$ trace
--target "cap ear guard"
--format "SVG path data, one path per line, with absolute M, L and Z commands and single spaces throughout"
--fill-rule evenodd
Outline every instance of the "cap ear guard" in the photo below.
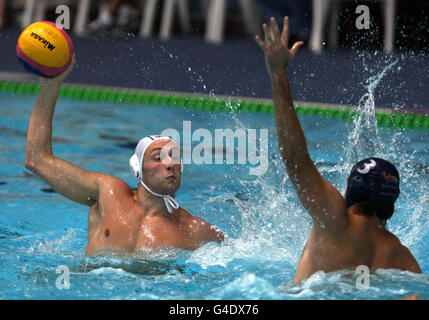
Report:
M 140 178 L 140 173 L 139 162 L 138 158 L 136 154 L 135 154 L 130 158 L 129 165 L 130 165 L 130 169 L 134 177 L 138 179 Z
M 359 202 L 366 198 L 370 193 L 369 191 L 365 189 L 366 184 L 363 178 L 364 177 L 357 175 L 359 176 L 349 177 L 346 196 L 346 206 L 347 208 L 354 204 L 355 203 Z

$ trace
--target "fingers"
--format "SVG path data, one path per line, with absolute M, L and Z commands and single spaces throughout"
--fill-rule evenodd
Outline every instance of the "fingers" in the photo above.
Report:
M 269 45 L 271 42 L 278 43 L 287 44 L 288 32 L 288 17 L 285 17 L 283 30 L 281 35 L 277 22 L 275 18 L 271 16 L 270 21 L 270 26 L 264 23 L 262 26 L 264 35 L 265 37 L 265 43 Z
M 58 76 L 58 79 L 64 80 L 71 72 L 73 68 L 76 63 L 75 53 L 72 58 L 72 60 L 70 64 L 64 72 Z
M 279 42 L 281 38 L 280 33 L 280 31 L 275 18 L 273 17 L 271 17 L 271 32 L 272 30 L 273 39 L 277 42 Z
M 296 53 L 299 47 L 303 45 L 305 43 L 302 41 L 297 41 L 299 42 L 295 42 L 290 51 L 292 52 L 290 53 L 294 56 Z
M 73 68 L 73 67 L 76 63 L 76 54 L 73 54 L 71 62 L 69 68 Z
M 272 37 L 267 25 L 267 24 L 264 23 L 262 26 L 265 37 L 265 41 L 267 45 L 268 44 L 272 41 Z
M 284 23 L 282 32 L 281 37 L 281 42 L 287 45 L 288 41 L 289 24 L 289 20 L 287 16 L 285 16 L 284 19 Z
M 254 37 L 256 38 L 255 39 L 257 43 L 260 47 L 261 49 L 266 50 L 267 48 L 267 46 L 258 35 Z
M 53 78 L 51 78 L 51 81 L 58 83 L 60 83 L 64 81 L 67 76 L 71 73 L 76 63 L 76 56 L 77 55 L 73 54 L 71 62 L 67 69 L 57 76 Z
M 74 68 L 74 67 L 76 63 L 76 54 L 73 54 L 72 60 L 70 66 L 69 65 L 70 71 Z

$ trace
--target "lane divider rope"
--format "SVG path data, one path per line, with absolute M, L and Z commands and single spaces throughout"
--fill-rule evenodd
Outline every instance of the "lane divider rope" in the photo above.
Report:
M 199 110 L 221 112 L 235 112 L 240 111 L 255 112 L 269 114 L 273 114 L 274 109 L 272 103 L 242 99 L 226 98 L 221 98 L 217 99 L 210 97 L 198 96 L 190 94 L 183 94 L 164 92 L 154 92 L 115 88 L 109 88 L 86 86 L 80 86 L 63 84 L 58 96 L 71 99 L 98 102 L 104 102 L 134 104 L 159 105 L 188 108 Z M 376 119 L 379 127 L 389 127 L 396 128 L 429 130 L 429 114 L 423 114 L 388 112 L 376 112 Z M 303 104 L 295 105 L 297 115 L 308 115 L 352 121 L 356 115 L 356 111 L 350 108 L 335 108 L 319 106 L 311 106 Z M 13 81 L 0 81 L 0 92 L 11 93 L 25 95 L 34 95 L 40 92 L 41 85 L 37 83 Z

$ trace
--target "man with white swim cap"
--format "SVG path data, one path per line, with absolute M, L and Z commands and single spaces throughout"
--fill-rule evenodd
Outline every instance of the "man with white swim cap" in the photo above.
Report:
M 317 271 L 329 272 L 344 269 L 355 270 L 357 266 L 364 265 L 370 269 L 391 268 L 421 273 L 419 265 L 409 250 L 401 244 L 398 238 L 386 229 L 386 221 L 393 215 L 394 203 L 399 195 L 399 173 L 393 165 L 385 160 L 377 158 L 364 159 L 354 166 L 348 179 L 348 186 L 344 199 L 338 190 L 321 176 L 309 155 L 304 135 L 294 108 L 286 68 L 303 42 L 297 42 L 288 50 L 288 18 L 285 17 L 283 30 L 281 34 L 274 17 L 269 24 L 263 24 L 265 41 L 256 35 L 256 41 L 265 53 L 265 59 L 270 77 L 279 148 L 288 173 L 300 201 L 312 218 L 312 229 L 297 267 L 294 282 L 298 282 L 309 277 Z
M 135 177 L 139 179 L 139 186 L 137 190 L 133 190 L 121 179 L 105 174 L 85 170 L 53 155 L 51 142 L 52 136 L 52 121 L 57 97 L 62 82 L 71 71 L 75 63 L 75 56 L 72 63 L 66 71 L 56 78 L 40 78 L 42 87 L 31 116 L 28 130 L 25 166 L 40 177 L 60 194 L 76 202 L 89 206 L 87 256 L 105 252 L 135 251 L 143 247 L 171 246 L 191 250 L 196 249 L 204 243 L 212 241 L 221 242 L 224 238 L 222 232 L 214 226 L 200 218 L 194 217 L 180 206 L 174 198 L 180 185 L 181 171 L 180 159 L 175 158 L 177 145 L 168 137 L 150 136 L 143 138 L 136 147 L 135 153 L 130 160 L 130 168 Z

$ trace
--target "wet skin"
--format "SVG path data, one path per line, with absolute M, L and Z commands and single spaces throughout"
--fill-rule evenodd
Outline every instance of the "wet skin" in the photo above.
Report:
M 129 251 L 137 250 L 142 247 L 149 247 L 170 246 L 192 250 L 209 241 L 223 241 L 223 236 L 219 229 L 200 218 L 194 217 L 184 209 L 180 208 L 171 214 L 167 211 L 163 200 L 150 194 L 144 187 L 139 184 L 138 190 L 131 190 L 129 186 L 121 180 L 113 177 L 108 177 L 101 186 L 99 200 L 91 206 L 88 219 L 88 244 L 86 254 L 93 254 L 109 248 L 119 248 Z M 168 163 L 164 164 L 160 159 L 160 149 L 169 142 L 156 141 L 146 150 L 143 168 L 144 182 L 156 193 L 174 195 L 175 191 L 179 188 L 181 175 L 179 164 Z
M 27 136 L 25 167 L 35 173 L 56 191 L 71 200 L 90 207 L 88 222 L 88 243 L 85 254 L 92 255 L 102 251 L 136 251 L 143 247 L 171 246 L 192 250 L 209 241 L 223 242 L 224 237 L 221 231 L 201 218 L 195 217 L 181 207 L 170 214 L 162 198 L 152 195 L 140 184 L 137 190 L 133 190 L 123 181 L 116 177 L 98 172 L 84 170 L 78 166 L 55 156 L 52 151 L 52 120 L 59 91 L 63 81 L 71 71 L 76 61 L 74 56 L 72 63 L 66 71 L 54 78 L 39 78 L 42 86 L 30 118 Z M 181 174 L 180 165 L 173 162 L 173 145 L 167 148 L 166 155 L 161 162 L 161 149 L 167 145 L 167 141 L 156 141 L 149 146 L 144 156 L 143 174 L 145 183 L 153 192 L 174 196 L 180 185 Z
M 367 266 L 370 270 L 383 269 L 395 269 L 406 270 L 417 273 L 421 273 L 421 270 L 417 262 L 407 247 L 403 246 L 397 237 L 386 229 L 384 224 L 376 217 L 370 218 L 364 216 L 360 214 L 356 206 L 351 206 L 345 214 L 345 218 L 348 222 L 342 231 L 336 233 L 332 233 L 319 227 L 320 225 L 313 226 L 308 240 L 306 244 L 299 262 L 297 268 L 294 281 L 295 283 L 307 278 L 317 271 L 331 272 L 336 270 L 349 269 L 355 270 L 357 266 L 363 265 Z

